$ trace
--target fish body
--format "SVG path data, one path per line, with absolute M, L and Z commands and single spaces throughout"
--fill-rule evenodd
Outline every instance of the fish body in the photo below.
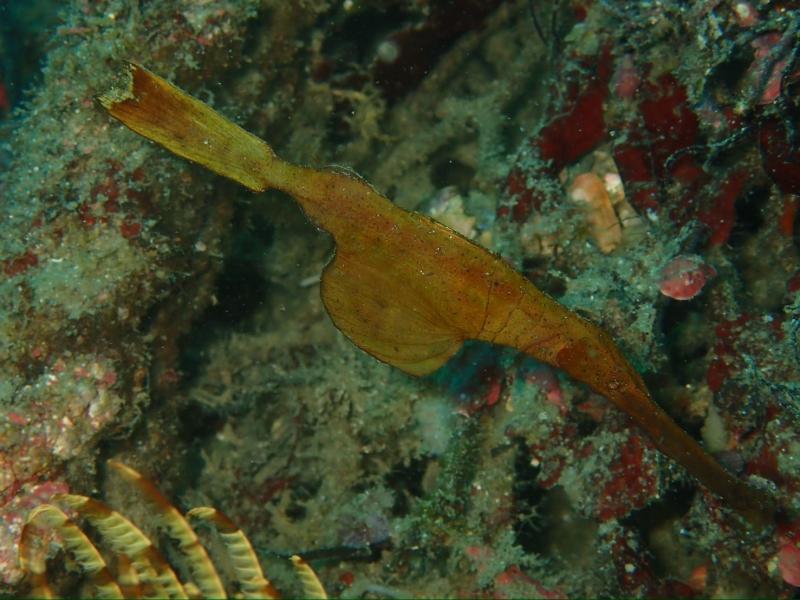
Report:
M 475 339 L 514 348 L 538 360 L 557 367 L 614 403 L 648 434 L 658 449 L 685 467 L 700 482 L 753 522 L 765 522 L 774 507 L 770 498 L 731 475 L 653 401 L 643 381 L 606 332 L 545 294 L 498 256 L 426 216 L 397 207 L 358 176 L 340 169 L 316 169 L 287 163 L 278 157 L 267 143 L 240 128 L 205 105 L 138 65 L 131 65 L 127 86 L 100 97 L 101 105 L 129 128 L 174 152 L 258 192 L 273 188 L 294 197 L 312 223 L 332 234 L 336 252 L 321 277 L 321 298 L 335 325 L 359 347 L 380 360 L 418 377 L 434 372 L 458 351 L 466 340 Z

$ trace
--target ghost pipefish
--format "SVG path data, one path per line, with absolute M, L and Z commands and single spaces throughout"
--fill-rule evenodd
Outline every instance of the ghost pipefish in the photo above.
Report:
M 266 142 L 242 129 L 210 108 L 139 65 L 130 63 L 124 86 L 99 97 L 100 104 L 115 118 L 134 131 L 173 152 L 258 192 L 273 188 L 294 197 L 312 223 L 332 234 L 336 251 L 321 276 L 321 299 L 335 325 L 355 344 L 374 357 L 417 377 L 438 370 L 469 338 L 512 347 L 538 360 L 553 365 L 607 398 L 631 417 L 648 434 L 657 448 L 686 468 L 699 482 L 753 522 L 766 522 L 774 505 L 770 498 L 731 475 L 653 401 L 644 382 L 604 330 L 556 302 L 497 256 L 428 217 L 399 208 L 353 173 L 335 169 L 317 169 L 291 164 L 280 159 Z

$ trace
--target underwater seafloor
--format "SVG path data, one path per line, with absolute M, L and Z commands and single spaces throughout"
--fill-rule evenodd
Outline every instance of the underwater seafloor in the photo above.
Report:
M 275 586 L 289 596 L 301 593 L 286 556 L 306 555 L 331 597 L 352 598 L 443 597 L 795 597 L 800 583 L 800 130 L 800 2 L 772 0 L 374 0 L 115 0 L 22 2 L 0 4 L 0 592 L 24 595 L 27 584 L 16 558 L 27 512 L 66 491 L 100 498 L 149 527 L 140 499 L 109 476 L 105 461 L 114 457 L 147 475 L 182 510 L 205 503 L 221 509 L 247 532 Z M 310 225 L 292 199 L 277 193 L 255 195 L 138 137 L 105 114 L 95 98 L 113 85 L 129 59 L 167 78 L 269 142 L 284 159 L 307 165 L 346 165 L 401 207 L 424 212 L 502 256 L 546 293 L 605 328 L 640 372 L 657 401 L 728 470 L 777 498 L 778 516 L 754 527 L 665 457 L 627 416 L 588 388 L 512 350 L 471 343 L 435 375 L 416 380 L 360 351 L 333 327 L 319 297 L 319 276 L 333 249 L 330 238 Z M 53 584 L 74 595 L 82 588 L 69 560 L 54 550 L 47 569 Z

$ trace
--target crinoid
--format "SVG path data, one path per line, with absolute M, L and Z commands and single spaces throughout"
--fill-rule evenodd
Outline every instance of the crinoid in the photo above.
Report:
M 126 517 L 99 501 L 81 495 L 63 494 L 54 497 L 54 503 L 41 505 L 31 512 L 23 528 L 19 548 L 19 561 L 30 585 L 29 597 L 42 598 L 58 597 L 48 577 L 49 532 L 53 532 L 57 547 L 64 551 L 67 559 L 80 568 L 81 586 L 77 594 L 105 598 L 227 598 L 226 588 L 208 554 L 187 519 L 213 525 L 219 534 L 235 578 L 235 596 L 247 598 L 280 598 L 279 593 L 264 576 L 257 557 L 246 535 L 226 516 L 214 508 L 200 507 L 190 510 L 185 518 L 154 485 L 135 470 L 112 459 L 108 465 L 139 493 L 155 523 L 174 541 L 191 580 L 183 582 L 148 536 Z M 303 596 L 307 598 L 328 598 L 310 566 L 300 556 L 292 556 L 291 560 L 303 587 Z M 64 511 L 73 512 L 90 526 L 113 567 L 109 566 L 98 547 Z

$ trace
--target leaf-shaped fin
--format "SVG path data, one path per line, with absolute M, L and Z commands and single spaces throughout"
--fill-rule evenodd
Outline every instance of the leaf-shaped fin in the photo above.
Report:
M 322 277 L 322 297 L 326 308 L 335 325 L 357 345 L 375 357 L 415 376 L 426 375 L 436 370 L 460 349 L 464 339 L 443 324 L 411 287 L 401 285 L 391 286 L 384 285 L 391 276 L 387 271 L 377 271 L 360 259 L 348 255 L 340 251 L 326 267 Z M 390 289 L 391 299 L 389 303 L 387 293 Z
M 274 155 L 270 147 L 262 140 L 244 130 L 212 109 L 141 66 L 129 63 L 123 86 L 100 96 L 98 100 L 110 114 L 138 133 L 164 146 L 174 153 L 200 164 L 253 190 L 261 191 L 269 187 L 264 175 Z
M 464 340 L 476 337 L 485 321 L 487 302 L 494 275 L 500 268 L 495 257 L 448 228 L 425 216 L 400 209 L 359 178 L 340 171 L 315 170 L 289 166 L 283 168 L 279 188 L 295 197 L 311 220 L 331 234 L 336 242 L 336 254 L 324 271 L 321 282 L 322 299 L 333 321 L 354 343 L 377 358 L 414 375 L 425 375 L 436 370 L 461 348 Z

